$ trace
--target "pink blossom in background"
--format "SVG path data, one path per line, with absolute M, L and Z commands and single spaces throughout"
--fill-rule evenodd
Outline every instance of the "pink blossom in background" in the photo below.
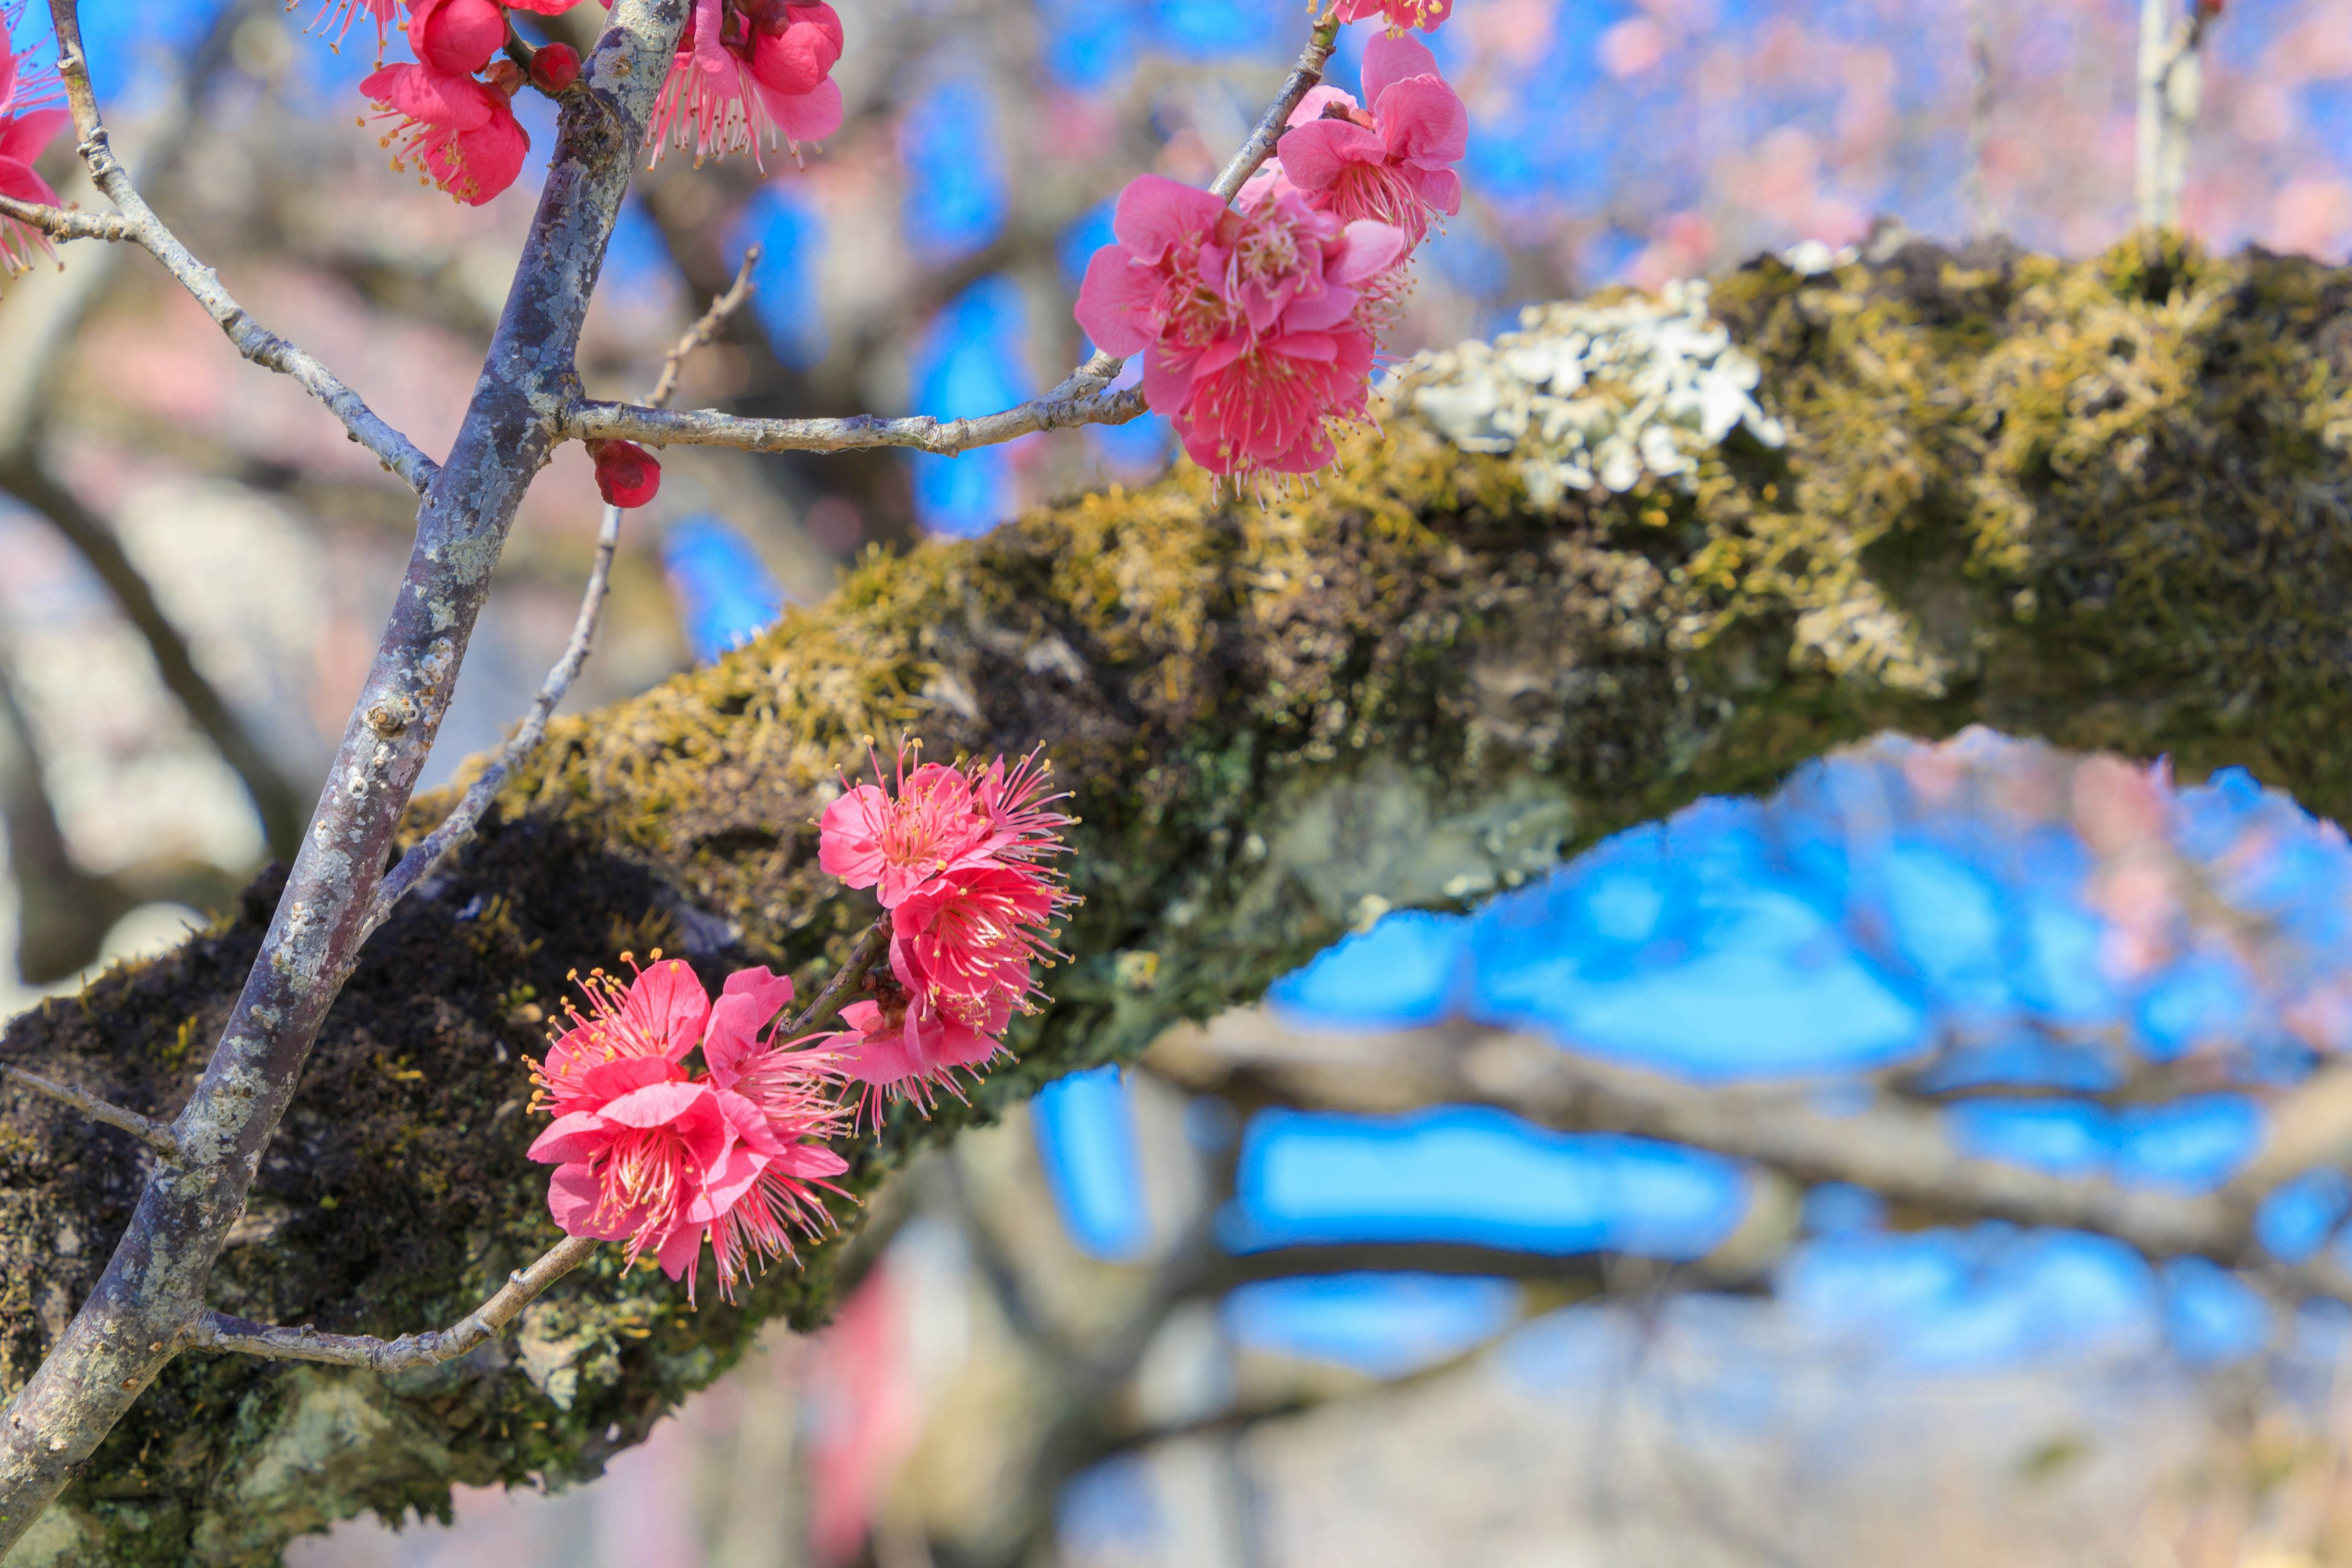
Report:
M 52 140 L 71 122 L 68 112 L 55 106 L 61 94 L 53 68 L 35 63 L 16 49 L 11 37 L 22 13 L 22 0 L 0 7 L 0 194 L 19 201 L 47 205 L 58 205 L 58 195 L 32 166 Z M 13 219 L 0 218 L 0 271 L 21 270 L 30 266 L 35 253 L 50 254 L 49 241 L 39 230 Z
M 714 1007 L 689 964 L 656 959 L 625 988 L 599 971 L 583 983 L 589 1010 L 574 1010 L 534 1071 L 540 1101 L 555 1118 L 530 1147 L 531 1159 L 557 1165 L 550 1184 L 550 1212 L 566 1234 L 627 1242 L 629 1262 L 649 1253 L 672 1279 L 685 1278 L 691 1300 L 704 1243 L 713 1249 L 724 1299 L 763 1261 L 793 1254 L 793 1233 L 811 1234 L 828 1224 L 821 1195 L 847 1163 L 822 1142 L 842 1131 L 843 1112 L 831 1095 L 834 1058 L 819 1045 L 774 1039 L 772 1023 L 793 993 L 791 981 L 758 967 L 730 974 Z M 698 1047 L 705 1070 L 690 1071 L 683 1060 Z
M 1371 40 L 1365 50 L 1362 80 L 1369 113 L 1350 96 L 1336 89 L 1317 88 L 1302 101 L 1276 147 L 1283 174 L 1314 205 L 1347 221 L 1374 219 L 1403 230 L 1409 245 L 1418 246 L 1426 235 L 1431 212 L 1451 216 L 1461 211 L 1462 182 L 1453 167 L 1467 152 L 1468 117 L 1461 100 L 1444 81 L 1430 51 L 1416 40 L 1382 35 Z
M 1278 180 L 1255 186 L 1236 212 L 1208 193 L 1149 174 L 1129 184 L 1113 218 L 1116 242 L 1096 252 L 1082 285 L 1075 314 L 1096 345 L 1114 354 L 1144 354 L 1143 389 L 1148 406 L 1169 416 L 1192 458 L 1213 473 L 1251 477 L 1312 472 L 1336 456 L 1327 426 L 1363 417 L 1379 337 L 1394 317 L 1408 237 L 1393 226 L 1369 220 L 1345 224 Z
M 339 49 L 354 23 L 363 15 L 370 19 L 376 36 L 376 55 L 380 63 L 382 52 L 404 12 L 399 0 L 324 0 L 310 26 L 311 30 L 332 34 L 331 47 Z
M 886 1489 L 919 1440 L 922 1412 L 920 1392 L 908 1345 L 907 1310 L 893 1262 L 887 1255 L 873 1267 L 815 1342 L 808 1364 L 810 1547 L 821 1563 L 838 1564 L 856 1561 Z

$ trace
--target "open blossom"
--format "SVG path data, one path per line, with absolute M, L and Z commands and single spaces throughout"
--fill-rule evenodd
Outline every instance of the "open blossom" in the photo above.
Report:
M 1453 0 L 1339 0 L 1337 15 L 1341 23 L 1349 23 L 1378 17 L 1384 18 L 1391 37 L 1416 27 L 1432 32 L 1450 16 Z
M 843 96 L 829 73 L 842 53 L 843 35 L 837 14 L 826 3 L 792 4 L 785 0 L 696 0 L 646 133 L 656 162 L 667 145 L 693 150 L 697 161 L 730 153 L 749 153 L 759 164 L 762 149 L 782 139 L 797 158 L 801 143 L 818 142 L 839 129 L 844 112 Z
M 1218 474 L 1307 473 L 1328 465 L 1336 453 L 1326 426 L 1364 416 L 1379 336 L 1393 315 L 1408 237 L 1393 225 L 1367 219 L 1350 222 L 1318 209 L 1279 177 L 1253 184 L 1237 211 L 1203 191 L 1147 174 L 1123 191 L 1114 216 L 1115 243 L 1096 252 L 1080 290 L 1076 317 L 1097 346 L 1115 354 L 1145 354 L 1142 386 L 1147 405 L 1168 416 L 1194 461 Z
M 792 982 L 761 967 L 736 972 L 713 1005 L 689 964 L 658 956 L 625 988 L 600 971 L 586 981 L 588 1012 L 573 1010 L 534 1073 L 541 1102 L 555 1118 L 531 1146 L 530 1158 L 557 1165 L 550 1185 L 550 1212 L 565 1233 L 627 1242 L 629 1262 L 649 1254 L 672 1279 L 686 1278 L 691 1297 L 704 1243 L 711 1246 L 724 1297 L 760 1262 L 793 1254 L 793 1233 L 811 1234 L 827 1223 L 820 1194 L 847 1164 L 823 1142 L 841 1131 L 842 1110 L 832 1097 L 833 1063 L 821 1047 L 776 1040 L 770 1023 L 793 995 Z M 699 1048 L 703 1068 L 689 1070 L 684 1059 Z
M 418 63 L 384 67 L 364 79 L 361 89 L 382 111 L 377 118 L 398 121 L 382 136 L 381 145 L 394 149 L 394 168 L 404 173 L 413 160 L 423 178 L 466 205 L 481 205 L 510 185 L 520 173 L 530 142 L 511 109 L 511 95 L 520 77 L 520 68 L 501 60 L 488 80 Z
M 831 1040 L 845 1077 L 867 1086 L 867 1110 L 877 1114 L 887 1099 L 908 1099 L 925 1106 L 938 1089 L 955 1093 L 956 1074 L 973 1072 L 1003 1049 L 999 1039 L 1014 1012 L 1032 1008 L 1033 965 L 1054 962 L 1051 922 L 1074 901 L 1049 862 L 1066 850 L 1060 834 L 1075 821 L 1057 809 L 1049 769 L 1036 753 L 1010 765 L 1001 757 L 983 767 L 907 766 L 909 748 L 901 747 L 893 790 L 879 783 L 850 788 L 827 808 L 820 823 L 819 864 L 852 888 L 875 888 L 890 921 L 889 973 L 873 982 L 877 997 L 843 1009 L 843 1030 Z
M 1362 76 L 1369 112 L 1343 90 L 1318 86 L 1303 100 L 1276 147 L 1283 175 L 1315 205 L 1346 220 L 1372 219 L 1396 226 L 1414 247 L 1425 237 L 1431 211 L 1451 216 L 1460 211 L 1463 183 L 1452 166 L 1467 153 L 1467 115 L 1461 100 L 1439 74 L 1435 58 L 1424 46 L 1409 38 L 1381 35 L 1366 47 Z
M 33 168 L 33 163 L 70 121 L 67 111 L 54 106 L 59 89 L 53 69 L 37 66 L 13 48 L 12 36 L 23 6 L 0 4 L 0 195 L 45 205 L 58 205 L 58 195 Z M 15 220 L 0 217 L 0 271 L 16 271 L 30 266 L 35 252 L 48 253 L 49 242 L 41 231 Z

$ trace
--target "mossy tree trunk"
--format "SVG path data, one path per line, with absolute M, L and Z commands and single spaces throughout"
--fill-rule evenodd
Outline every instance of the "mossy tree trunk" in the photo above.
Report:
M 1736 439 L 1704 463 L 1696 485 L 1531 506 L 1509 458 L 1466 455 L 1401 416 L 1303 501 L 1219 503 L 1195 474 L 1029 516 L 984 539 L 877 560 L 750 648 L 612 710 L 560 724 L 479 842 L 377 934 L 333 1012 L 216 1280 L 214 1305 L 250 1318 L 387 1334 L 448 1321 L 551 1241 L 523 1068 L 572 972 L 662 946 L 719 965 L 766 961 L 818 980 L 873 913 L 816 868 L 814 818 L 867 743 L 919 732 L 933 755 L 1046 748 L 1081 811 L 1070 965 L 972 1105 L 889 1126 L 858 1181 L 1069 1068 L 1137 1052 L 1167 1025 L 1239 1004 L 1350 926 L 1397 905 L 1467 905 L 1610 832 L 1710 792 L 1750 791 L 1835 743 L 1888 726 L 1940 734 L 1970 721 L 2205 768 L 2238 762 L 2330 813 L 2352 792 L 2343 702 L 2352 649 L 2349 274 L 2273 258 L 2223 263 L 2137 242 L 2092 264 L 1909 247 L 1883 265 L 1809 279 L 1768 262 L 1718 286 L 1717 309 L 1765 369 L 1759 395 L 1790 431 L 1781 452 Z M 438 1510 L 450 1485 L 589 1475 L 674 1401 L 722 1371 L 763 1318 L 822 1319 L 840 1243 L 728 1308 L 600 1259 L 466 1362 L 395 1378 L 194 1355 L 176 1362 L 14 1558 L 18 1563 L 270 1563 L 289 1536 L 364 1509 Z M 0 1383 L 20 1384 L 100 1268 L 138 1188 L 138 1146 L 19 1096 L 0 1125 Z M 275 889 L 264 884 L 224 926 L 16 1020 L 8 1057 L 159 1113 L 181 1100 L 257 947 Z

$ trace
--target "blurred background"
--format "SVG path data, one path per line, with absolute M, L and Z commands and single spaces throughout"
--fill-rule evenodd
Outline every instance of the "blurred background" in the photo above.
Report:
M 1165 1039 L 1138 1068 L 1078 1076 L 897 1181 L 875 1218 L 894 1239 L 826 1334 L 774 1341 L 589 1486 L 556 1496 L 461 1492 L 451 1523 L 353 1521 L 295 1549 L 298 1566 L 1141 1564 L 2311 1564 L 2352 1561 L 2344 1311 L 2081 1233 L 1956 1218 L 1655 1139 L 1549 1129 L 1507 1109 L 1532 1047 L 1641 1074 L 1671 1114 L 1687 1094 L 1812 1123 L 1905 1108 L 1966 1152 L 2124 1189 L 2195 1195 L 2242 1171 L 2276 1109 L 2352 1031 L 2352 856 L 2339 832 L 2241 775 L 2195 783 L 1977 734 L 1932 750 L 1889 741 L 1805 771 L 1770 801 L 1706 804 L 1455 914 L 1381 919 L 1286 982 L 1265 1006 Z M 0 1017 L 124 954 L 168 945 L 297 835 L 399 578 L 412 504 L 293 387 L 239 363 L 195 307 L 140 256 L 80 247 L 0 291 Z M 1428 245 L 1398 353 L 1501 330 L 1525 303 L 1706 273 L 1766 249 L 1820 255 L 1886 226 L 2084 254 L 2132 224 L 2134 0 L 1464 0 L 1432 44 L 1473 113 L 1465 211 Z M 844 7 L 848 124 L 806 164 L 663 161 L 630 198 L 581 357 L 593 395 L 643 395 L 676 335 L 758 244 L 753 305 L 688 371 L 682 399 L 760 414 L 985 413 L 1053 383 L 1085 353 L 1068 306 L 1119 187 L 1143 170 L 1205 181 L 1271 94 L 1309 22 L 1292 0 L 854 0 Z M 317 352 L 430 452 L 446 447 L 502 298 L 536 183 L 468 210 L 392 172 L 354 90 L 373 58 L 268 3 L 86 1 L 83 21 L 117 137 L 161 212 L 266 322 Z M 569 706 L 609 702 L 742 641 L 870 547 L 982 531 L 1023 506 L 1160 472 L 1171 442 L 1150 418 L 947 458 L 670 452 L 658 503 L 628 517 L 604 632 Z M 2352 0 L 2234 0 L 2213 24 L 2184 216 L 2203 241 L 2341 257 L 2352 232 Z M 562 645 L 588 564 L 598 510 L 585 459 L 568 447 L 527 500 L 426 784 L 501 737 Z M 2352 1181 L 2324 1164 L 2277 1188 L 2261 1211 L 2263 1246 L 2283 1264 L 2337 1255 Z M 1482 1104 L 1449 1103 L 1409 1063 L 1461 1060 Z M 61 142 L 41 166 L 66 195 L 99 205 Z M 1333 75 L 1351 85 L 1367 29 L 1353 27 Z M 552 114 L 519 100 L 542 159 Z

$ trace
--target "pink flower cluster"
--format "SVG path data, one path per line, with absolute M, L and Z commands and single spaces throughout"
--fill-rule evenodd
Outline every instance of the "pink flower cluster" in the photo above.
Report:
M 1032 963 L 1055 961 L 1050 922 L 1075 901 L 1050 862 L 1067 849 L 1060 836 L 1075 820 L 1055 809 L 1049 768 L 1035 753 L 1009 767 L 1001 756 L 984 767 L 922 764 L 908 772 L 908 748 L 901 747 L 894 793 L 877 783 L 852 787 L 827 807 L 820 823 L 819 864 L 852 889 L 874 888 L 890 921 L 889 976 L 877 986 L 880 996 L 843 1009 L 844 1030 L 831 1039 L 845 1078 L 866 1085 L 868 1114 L 877 1116 L 889 1099 L 907 1099 L 927 1108 L 935 1090 L 957 1092 L 956 1073 L 973 1073 L 1003 1049 L 1000 1037 L 1014 1012 L 1033 1010 Z
M 1145 403 L 1169 416 L 1193 461 L 1215 473 L 1246 478 L 1313 472 L 1335 458 L 1329 426 L 1364 419 L 1380 339 L 1397 313 L 1411 255 L 1428 231 L 1430 213 L 1458 213 L 1462 185 L 1451 165 L 1466 152 L 1466 112 L 1423 46 L 1386 35 L 1367 46 L 1363 79 L 1370 111 L 1337 89 L 1317 89 L 1299 105 L 1271 162 L 1229 207 L 1213 195 L 1159 176 L 1141 176 L 1122 192 L 1114 220 L 1115 243 L 1096 252 L 1080 289 L 1076 319 L 1098 348 L 1118 355 L 1142 354 Z
M 589 1011 L 572 1010 L 534 1074 L 541 1106 L 555 1118 L 530 1147 L 530 1159 L 556 1164 L 550 1187 L 550 1212 L 566 1234 L 627 1242 L 629 1263 L 649 1254 L 673 1279 L 684 1276 L 691 1294 L 706 1239 L 715 1255 L 722 1296 L 731 1300 L 737 1285 L 756 1264 L 793 1254 L 793 1232 L 811 1234 L 829 1223 L 820 1194 L 847 1165 L 824 1142 L 845 1131 L 845 1111 L 831 1091 L 838 1069 L 819 1042 L 778 1040 L 773 1021 L 794 991 L 791 981 L 761 966 L 730 975 L 715 1005 L 689 964 L 656 955 L 626 988 L 599 970 L 583 982 Z M 685 1064 L 699 1049 L 699 1071 Z
M 57 205 L 59 196 L 32 167 L 35 161 L 69 121 L 67 111 L 55 106 L 61 93 L 54 68 L 36 63 L 15 49 L 12 39 L 22 13 L 22 0 L 9 4 L 0 4 L 0 195 L 34 205 Z M 50 253 L 47 237 L 29 225 L 0 216 L 0 272 L 20 271 L 29 267 L 36 253 Z
M 780 135 L 797 161 L 801 143 L 818 142 L 837 131 L 845 116 L 842 94 L 829 74 L 842 54 L 844 36 L 836 12 L 822 0 L 696 0 L 646 132 L 656 162 L 667 144 L 693 149 L 697 162 L 732 152 L 749 153 L 759 164 L 762 147 L 774 145 Z
M 404 33 L 416 61 L 381 68 L 363 80 L 360 89 L 381 111 L 376 118 L 397 121 L 381 139 L 388 149 L 398 142 L 392 167 L 404 172 L 413 160 L 420 178 L 468 205 L 482 205 L 509 186 L 520 173 L 530 142 L 510 108 L 512 97 L 527 79 L 549 92 L 560 90 L 577 77 L 578 56 L 566 46 L 550 46 L 535 52 L 530 74 L 512 58 L 499 58 L 509 41 L 509 6 L 497 0 L 412 0 Z M 348 0 L 342 13 L 345 31 L 362 8 L 375 19 L 381 46 L 397 12 L 400 0 Z M 511 0 L 511 7 L 550 16 L 570 8 L 575 0 Z

